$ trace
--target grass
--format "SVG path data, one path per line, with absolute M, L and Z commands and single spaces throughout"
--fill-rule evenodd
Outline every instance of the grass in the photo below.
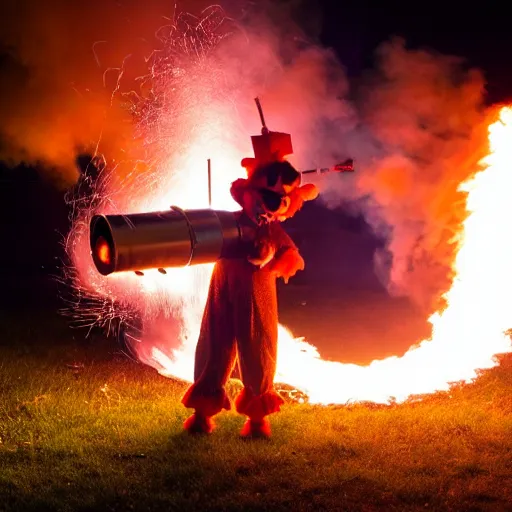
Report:
M 274 436 L 270 442 L 246 442 L 237 436 L 244 420 L 232 412 L 218 416 L 218 429 L 211 437 L 198 439 L 182 434 L 182 423 L 189 413 L 179 404 L 185 385 L 159 376 L 155 371 L 116 354 L 116 347 L 94 336 L 87 342 L 72 339 L 73 332 L 51 318 L 42 319 L 3 315 L 0 324 L 0 511 L 172 510 L 224 510 L 229 511 L 300 510 L 512 510 L 512 359 L 506 356 L 499 367 L 483 374 L 477 383 L 430 396 L 420 402 L 384 407 L 368 404 L 332 407 L 288 404 L 273 419 Z

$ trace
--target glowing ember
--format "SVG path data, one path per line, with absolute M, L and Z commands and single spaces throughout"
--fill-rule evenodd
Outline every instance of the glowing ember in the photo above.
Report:
M 239 161 L 251 153 L 247 130 L 239 130 L 243 120 L 252 134 L 258 129 L 252 106 L 253 95 L 236 90 L 222 66 L 214 68 L 204 55 L 220 38 L 214 32 L 220 24 L 213 14 L 194 28 L 186 23 L 181 45 L 196 40 L 195 58 L 176 62 L 179 51 L 175 39 L 168 39 L 168 52 L 163 51 L 152 59 L 152 94 L 138 105 L 140 135 L 145 137 L 152 151 L 153 165 L 145 174 L 135 170 L 118 183 L 108 182 L 94 195 L 105 199 L 91 211 L 82 211 L 68 240 L 68 250 L 72 254 L 76 271 L 75 285 L 81 290 L 96 297 L 97 306 L 84 310 L 83 315 L 93 323 L 118 316 L 128 318 L 127 330 L 138 357 L 164 375 L 192 380 L 194 353 L 212 265 L 180 269 L 167 269 L 164 276 L 156 270 L 145 271 L 142 277 L 129 273 L 100 277 L 90 260 L 87 227 L 92 214 L 154 211 L 175 204 L 183 208 L 207 207 L 206 162 L 209 157 L 213 164 L 213 208 L 230 210 L 237 208 L 229 193 L 229 185 L 235 178 L 244 176 Z M 277 380 L 307 392 L 312 403 L 344 403 L 350 400 L 387 402 L 391 397 L 400 402 L 409 396 L 448 389 L 450 382 L 473 380 L 478 370 L 496 365 L 495 354 L 512 351 L 510 340 L 504 333 L 512 324 L 507 298 L 512 285 L 512 241 L 508 235 L 512 228 L 511 173 L 512 109 L 503 108 L 498 121 L 490 126 L 490 154 L 482 163 L 486 168 L 460 186 L 467 194 L 468 215 L 461 228 L 458 240 L 459 249 L 454 264 L 455 275 L 451 288 L 445 295 L 447 307 L 431 317 L 433 336 L 408 351 L 404 356 L 375 361 L 364 367 L 321 360 L 316 348 L 280 326 Z M 97 248 L 101 260 L 109 259 L 108 243 Z M 130 329 L 130 320 L 135 316 L 142 328 Z M 202 44 L 207 27 L 210 44 Z M 230 91 L 229 97 L 221 96 L 220 90 Z
M 95 247 L 95 251 L 99 260 L 103 263 L 107 265 L 111 263 L 110 247 L 108 243 L 104 238 L 100 236 L 97 241 Z

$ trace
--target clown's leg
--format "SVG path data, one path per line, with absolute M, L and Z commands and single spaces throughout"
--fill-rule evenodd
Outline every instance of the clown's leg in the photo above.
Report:
M 184 428 L 192 433 L 210 433 L 214 427 L 211 418 L 223 409 L 230 409 L 231 405 L 225 390 L 225 385 L 232 371 L 236 357 L 236 345 L 232 320 L 233 314 L 222 269 L 216 269 L 212 277 L 208 298 L 203 316 L 195 358 L 194 383 L 187 391 L 182 401 L 187 408 L 195 409 L 195 413 L 184 423 Z
M 248 420 L 241 433 L 245 437 L 270 437 L 270 426 L 266 417 L 270 414 L 279 411 L 284 401 L 275 391 L 273 384 L 276 369 L 277 347 L 277 295 L 275 279 L 270 273 L 260 270 L 252 274 L 251 286 L 238 295 L 235 332 L 237 340 L 241 374 L 244 388 L 236 400 L 237 411 L 247 416 Z

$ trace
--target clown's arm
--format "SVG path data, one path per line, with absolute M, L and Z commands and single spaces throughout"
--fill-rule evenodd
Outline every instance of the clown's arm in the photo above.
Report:
M 304 270 L 305 266 L 304 261 L 299 252 L 297 247 L 293 241 L 278 222 L 272 223 L 271 232 L 272 242 L 276 249 L 274 256 L 266 267 L 270 271 L 275 273 L 278 278 L 282 277 L 287 284 L 289 279 L 292 277 L 300 270 Z

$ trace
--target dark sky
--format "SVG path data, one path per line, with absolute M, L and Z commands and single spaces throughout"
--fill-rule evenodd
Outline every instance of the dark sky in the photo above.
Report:
M 483 69 L 489 81 L 489 90 L 493 99 L 499 101 L 512 95 L 512 74 L 506 64 L 512 51 L 512 36 L 510 28 L 510 19 L 500 2 L 493 0 L 475 3 L 457 0 L 445 1 L 405 1 L 389 0 L 385 2 L 362 0 L 341 1 L 335 0 L 298 0 L 297 12 L 302 24 L 319 33 L 323 43 L 335 49 L 350 76 L 355 77 L 373 65 L 375 50 L 379 44 L 393 36 L 403 37 L 411 47 L 425 47 L 438 52 L 462 57 L 467 60 L 469 65 Z M 321 15 L 310 15 L 320 9 Z
M 365 0 L 348 2 L 338 2 L 334 0 L 323 0 L 321 36 L 324 43 L 335 48 L 350 76 L 357 76 L 372 65 L 375 48 L 383 41 L 394 35 L 401 36 L 413 47 L 426 47 L 444 54 L 456 55 L 467 59 L 469 65 L 483 69 L 488 81 L 489 98 L 491 102 L 502 101 L 512 96 L 512 72 L 507 64 L 512 52 L 512 38 L 510 28 L 510 19 L 496 1 L 480 2 L 476 3 L 455 1 L 445 2 L 411 2 L 401 1 L 371 2 Z

